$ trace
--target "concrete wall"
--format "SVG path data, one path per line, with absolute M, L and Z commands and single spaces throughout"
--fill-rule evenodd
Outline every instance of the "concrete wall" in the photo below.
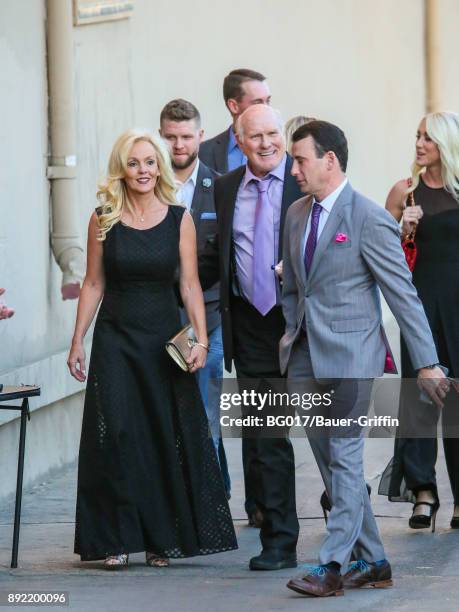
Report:
M 31 420 L 27 424 L 25 461 L 24 466 L 25 486 L 35 482 L 45 474 L 61 467 L 74 461 L 77 456 L 82 414 L 82 392 L 69 396 L 64 400 L 45 406 L 33 414 Z M 0 499 L 13 494 L 16 489 L 16 473 L 20 422 L 18 418 L 0 427 L 0 464 L 1 468 Z
M 234 67 L 252 67 L 268 75 L 274 102 L 285 118 L 301 113 L 328 119 L 341 125 L 350 139 L 350 178 L 355 186 L 382 203 L 393 181 L 407 175 L 412 158 L 416 126 L 424 111 L 423 4 L 422 0 L 283 0 L 234 0 L 230 3 L 202 0 L 169 2 L 165 0 L 137 0 L 133 19 L 74 28 L 75 101 L 78 141 L 78 187 L 81 234 L 85 237 L 88 218 L 94 207 L 96 182 L 104 171 L 112 142 L 121 131 L 133 125 L 157 129 L 160 108 L 171 98 L 179 96 L 192 100 L 201 110 L 208 137 L 225 128 L 230 121 L 221 96 L 222 77 Z M 1 0 L 0 7 L 0 109 L 2 141 L 0 152 L 0 285 L 8 288 L 8 303 L 18 311 L 13 319 L 0 323 L 0 381 L 42 384 L 43 397 L 31 401 L 33 409 L 52 405 L 53 427 L 41 415 L 27 442 L 35 435 L 47 442 L 35 451 L 45 454 L 35 462 L 41 468 L 26 472 L 26 481 L 57 462 L 71 460 L 79 434 L 68 414 L 82 400 L 81 387 L 67 375 L 65 359 L 74 324 L 77 303 L 60 301 L 60 272 L 49 249 L 49 185 L 46 179 L 46 160 L 48 143 L 45 20 L 45 0 Z M 454 58 L 458 56 L 459 5 L 456 0 L 441 0 L 442 97 L 447 108 L 458 110 L 459 89 Z M 1 425 L 13 416 L 0 411 L 0 449 L 12 437 L 13 425 Z M 60 431 L 70 450 L 67 456 L 54 448 L 56 426 Z M 11 481 L 0 480 L 0 494 L 11 491 Z M 1 454 L 2 473 L 9 455 Z

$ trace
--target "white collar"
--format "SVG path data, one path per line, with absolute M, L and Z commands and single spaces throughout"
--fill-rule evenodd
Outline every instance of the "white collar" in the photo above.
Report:
M 348 182 L 347 176 L 340 185 L 331 193 L 320 202 L 318 202 L 323 209 L 330 213 L 333 206 L 336 201 L 341 193 Z M 313 203 L 317 203 L 315 197 Z
M 196 187 L 198 171 L 199 171 L 199 165 L 200 161 L 199 158 L 197 158 L 195 166 L 192 173 L 191 174 L 186 181 L 182 183 L 181 181 L 177 180 L 176 179 L 176 183 L 178 188 L 179 189 L 183 188 L 186 184 L 191 183 L 194 189 Z

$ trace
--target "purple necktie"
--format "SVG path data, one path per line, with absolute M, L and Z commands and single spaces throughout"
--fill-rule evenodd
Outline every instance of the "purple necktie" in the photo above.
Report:
M 255 218 L 253 242 L 253 284 L 252 305 L 264 316 L 271 310 L 276 303 L 276 284 L 275 273 L 272 267 L 274 263 L 274 221 L 273 207 L 268 195 L 268 188 L 272 179 L 255 180 L 258 191 L 258 196 L 255 214 Z
M 304 261 L 306 273 L 306 278 L 308 275 L 311 267 L 314 254 L 317 242 L 317 237 L 320 215 L 322 210 L 322 206 L 319 203 L 315 202 L 312 209 L 310 231 L 307 240 L 304 255 Z

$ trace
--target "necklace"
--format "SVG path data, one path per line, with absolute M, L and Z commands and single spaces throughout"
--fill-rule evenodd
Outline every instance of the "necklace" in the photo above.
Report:
M 143 223 L 145 220 L 145 213 L 146 211 L 145 210 L 139 214 L 138 217 L 139 221 Z

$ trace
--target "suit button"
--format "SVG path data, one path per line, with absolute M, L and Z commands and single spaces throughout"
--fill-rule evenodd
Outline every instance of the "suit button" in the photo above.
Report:
M 227 312 L 229 311 L 229 307 L 224 307 L 224 311 Z

